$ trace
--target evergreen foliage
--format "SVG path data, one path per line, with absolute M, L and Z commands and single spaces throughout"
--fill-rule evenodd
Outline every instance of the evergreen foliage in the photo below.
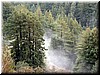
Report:
M 12 56 L 15 61 L 15 65 L 18 61 L 23 61 L 25 60 L 30 65 L 34 67 L 40 66 L 44 64 L 43 62 L 44 58 L 44 52 L 45 48 L 40 45 L 42 45 L 44 40 L 43 41 L 43 37 L 42 39 L 44 33 L 43 32 L 42 26 L 40 20 L 39 22 L 39 18 L 33 13 L 28 11 L 24 5 L 20 5 L 16 6 L 12 14 L 8 19 L 8 23 L 7 27 L 8 31 L 7 30 L 8 34 L 7 34 L 10 39 L 13 40 L 13 39 L 15 40 L 11 42 L 11 44 L 13 47 L 11 53 L 12 51 Z
M 82 32 L 82 35 L 76 49 L 77 51 L 77 56 L 76 67 L 78 68 L 75 68 L 76 72 L 88 72 L 86 71 L 91 72 L 94 70 L 95 72 L 99 71 L 96 69 L 98 69 L 97 64 L 98 66 L 98 29 L 96 27 L 91 30 L 90 30 L 89 26 L 85 31 Z
M 51 43 L 50 43 L 53 50 L 65 50 L 65 51 L 67 55 L 66 57 L 69 57 L 75 65 L 73 70 L 75 71 L 73 72 L 89 72 L 94 73 L 98 71 L 98 63 L 99 59 L 98 54 L 98 33 L 97 22 L 98 16 L 97 3 L 85 3 L 73 2 L 69 2 L 63 3 L 65 2 L 59 3 L 29 3 L 25 2 L 25 3 L 3 2 L 3 26 L 2 24 L 3 30 L 2 28 L 3 34 L 3 43 L 6 44 L 2 46 L 4 47 L 3 50 L 3 72 L 11 72 L 15 71 L 12 69 L 16 67 L 19 72 L 20 69 L 24 69 L 20 71 L 29 69 L 29 71 L 36 72 L 43 72 L 45 71 L 41 68 L 45 66 L 44 60 L 45 58 L 45 47 L 43 47 L 45 39 L 44 41 L 43 37 L 44 35 L 47 31 L 51 33 L 52 31 L 52 36 L 51 34 L 47 37 L 51 37 Z M 6 71 L 5 67 L 9 68 Z M 8 61 L 9 58 L 9 63 L 5 63 Z M 12 50 L 9 52 L 7 51 Z M 4 65 L 7 64 L 7 66 Z M 12 65 L 13 63 L 13 67 Z M 33 70 L 32 68 L 33 66 Z

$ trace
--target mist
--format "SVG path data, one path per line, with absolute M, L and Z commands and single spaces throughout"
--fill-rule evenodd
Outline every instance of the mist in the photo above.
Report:
M 64 49 L 60 48 L 54 49 L 50 46 L 51 42 L 51 39 L 53 35 L 51 34 L 53 34 L 51 30 L 47 30 L 44 35 L 43 37 L 45 41 L 44 40 L 45 46 L 46 47 L 44 48 L 49 49 L 45 51 L 46 59 L 46 64 L 45 62 L 46 66 L 46 72 L 72 72 L 73 66 L 74 66 L 73 62 L 67 55 Z

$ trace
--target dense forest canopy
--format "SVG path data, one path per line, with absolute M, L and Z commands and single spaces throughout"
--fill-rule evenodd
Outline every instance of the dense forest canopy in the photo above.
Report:
M 51 49 L 56 50 L 61 49 L 59 50 L 64 50 L 67 55 L 72 61 L 75 64 L 72 70 L 74 72 L 97 72 L 98 64 L 98 25 L 97 27 L 98 21 L 98 3 L 94 2 L 95 3 L 90 3 L 82 2 L 84 3 L 78 2 L 68 2 L 54 3 L 50 3 L 22 2 L 23 3 L 17 2 L 3 2 L 3 14 L 2 12 L 3 20 L 3 26 L 2 24 L 3 30 L 2 28 L 3 34 L 3 66 L 3 72 L 19 72 L 24 66 L 24 69 L 23 70 L 27 69 L 25 67 L 27 67 L 30 71 L 28 72 L 39 72 L 40 70 L 43 72 L 45 72 L 45 61 L 46 57 L 45 55 L 45 51 L 50 49 L 46 49 L 43 45 L 46 44 L 43 42 L 47 39 L 43 38 L 46 33 L 51 33 L 53 34 L 48 36 L 52 39 L 51 40 L 50 45 Z M 7 64 L 7 66 L 5 66 L 7 59 L 5 59 L 6 57 L 10 59 L 10 64 Z M 9 70 L 4 67 L 12 67 Z M 9 51 L 7 54 L 7 50 Z M 31 66 L 31 70 L 30 68 Z
M 73 18 L 75 17 L 79 24 L 80 22 L 82 26 L 89 26 L 94 27 L 92 26 L 97 25 L 97 21 L 98 17 L 97 14 L 98 16 L 98 4 L 94 2 L 95 3 L 90 3 L 82 2 L 84 3 L 78 2 L 68 2 L 54 3 L 38 3 L 40 2 L 36 3 L 29 2 L 25 3 L 26 2 L 20 3 L 13 2 L 11 3 L 6 4 L 7 8 L 5 9 L 2 10 L 4 10 L 4 14 L 12 12 L 11 11 L 11 7 L 21 4 L 24 4 L 27 8 L 29 11 L 34 12 L 36 11 L 39 6 L 40 6 L 40 8 L 43 14 L 45 14 L 45 11 L 49 11 L 50 10 L 55 20 L 57 16 L 58 15 L 63 13 L 67 16 L 69 16 Z M 4 17 L 5 20 L 7 17 L 6 15 L 2 17 Z M 10 9 L 6 10 L 8 8 Z M 6 12 L 7 11 L 9 12 Z

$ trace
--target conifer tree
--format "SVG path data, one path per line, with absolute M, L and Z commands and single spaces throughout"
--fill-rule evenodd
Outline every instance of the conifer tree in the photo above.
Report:
M 46 28 L 48 28 L 53 29 L 53 25 L 54 19 L 50 10 L 49 10 L 45 12 L 45 24 Z
M 12 51 L 12 56 L 14 59 L 16 64 L 19 61 L 25 61 L 29 63 L 29 65 L 34 66 L 32 67 L 42 66 L 44 63 L 44 52 L 45 48 L 40 45 L 42 45 L 44 40 L 43 39 L 43 34 L 44 34 L 41 23 L 39 20 L 38 16 L 26 9 L 26 7 L 22 5 L 19 5 L 15 7 L 15 9 L 12 14 L 9 18 L 8 20 L 9 22 L 9 26 L 7 27 L 11 29 L 11 32 L 10 30 L 8 34 L 10 38 L 12 36 L 14 37 L 11 39 L 16 39 L 10 44 L 13 46 Z M 25 12 L 27 13 L 24 13 Z
M 98 69 L 97 64 L 98 66 L 98 30 L 95 26 L 95 29 L 94 27 L 91 31 L 90 28 L 87 28 L 85 31 L 84 30 L 80 39 L 80 42 L 78 43 L 76 51 L 77 51 L 77 58 L 78 56 L 76 63 L 76 68 L 73 69 L 77 72 L 93 72 L 91 71 L 95 72 L 99 71 L 96 69 Z

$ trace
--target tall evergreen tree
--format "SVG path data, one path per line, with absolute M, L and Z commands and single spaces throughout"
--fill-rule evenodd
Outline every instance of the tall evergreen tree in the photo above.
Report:
M 8 32 L 8 34 L 10 38 L 13 36 L 14 42 L 13 40 L 11 45 L 13 46 L 12 51 L 12 56 L 17 64 L 18 61 L 25 61 L 29 63 L 30 65 L 34 67 L 41 66 L 45 63 L 43 63 L 44 61 L 43 62 L 44 58 L 44 52 L 45 48 L 40 45 L 42 45 L 44 40 L 43 41 L 43 37 L 42 39 L 44 33 L 42 27 L 41 22 L 40 22 L 38 17 L 34 14 L 28 10 L 27 10 L 25 6 L 21 5 L 19 5 L 15 7 L 15 9 L 12 14 L 9 18 L 8 21 L 9 21 L 9 25 L 7 27 L 12 30 Z M 24 13 L 25 12 L 27 13 Z
M 91 71 L 95 72 L 99 71 L 96 69 L 98 69 L 97 64 L 98 66 L 98 30 L 95 26 L 95 29 L 94 27 L 91 31 L 90 28 L 87 28 L 84 32 L 83 30 L 82 35 L 80 39 L 79 38 L 80 41 L 77 46 L 77 50 L 76 48 L 77 53 L 77 57 L 76 66 L 74 70 L 77 72 L 93 72 Z
M 53 25 L 54 19 L 50 10 L 49 10 L 45 12 L 45 27 L 48 28 L 53 29 Z

